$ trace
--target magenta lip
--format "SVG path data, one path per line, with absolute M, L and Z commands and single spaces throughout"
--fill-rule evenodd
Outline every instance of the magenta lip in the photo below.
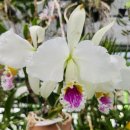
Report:
M 107 104 L 111 104 L 112 102 L 110 97 L 104 96 L 99 99 L 101 103 L 107 105 Z
M 83 95 L 81 93 L 74 84 L 72 87 L 68 87 L 66 91 L 64 96 L 64 100 L 68 102 L 69 103 L 71 108 L 76 108 L 80 106 L 82 99 Z

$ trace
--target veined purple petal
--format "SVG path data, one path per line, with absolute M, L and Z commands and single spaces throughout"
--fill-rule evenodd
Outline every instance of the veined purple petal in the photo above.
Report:
M 106 104 L 111 104 L 112 103 L 111 98 L 107 96 L 104 96 L 100 98 L 99 101 L 103 104 L 108 105 Z
M 105 114 L 109 114 L 110 108 L 110 106 L 108 105 L 103 104 L 99 104 L 98 109 L 99 107 L 99 111 Z
M 60 96 L 60 101 L 66 111 L 67 110 L 69 112 L 75 111 L 79 111 L 85 107 L 85 103 L 86 101 L 83 88 L 81 85 L 75 82 L 70 82 L 65 86 L 63 87 L 62 92 Z
M 112 108 L 112 100 L 109 96 L 103 95 L 105 96 L 101 96 L 98 100 L 99 104 L 98 107 L 99 111 L 105 114 L 109 114 L 109 112 Z
M 3 90 L 8 91 L 6 90 L 10 90 L 14 88 L 14 82 L 13 84 L 14 78 L 10 73 L 6 73 L 8 74 L 3 74 L 1 78 L 1 85 L 3 89 Z
M 72 109 L 74 107 L 79 107 L 82 100 L 82 96 L 83 97 L 81 93 L 81 91 L 80 93 L 76 86 L 72 86 L 72 87 L 67 88 L 64 98 L 65 101 L 66 99 L 67 103 L 68 101 L 70 105 Z

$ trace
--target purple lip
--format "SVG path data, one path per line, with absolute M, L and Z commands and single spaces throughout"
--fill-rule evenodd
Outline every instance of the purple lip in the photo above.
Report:
M 65 101 L 66 99 L 67 103 L 68 101 L 72 109 L 73 108 L 79 107 L 82 100 L 82 96 L 83 97 L 81 93 L 77 88 L 75 85 L 71 87 L 68 87 L 65 94 L 64 99 Z

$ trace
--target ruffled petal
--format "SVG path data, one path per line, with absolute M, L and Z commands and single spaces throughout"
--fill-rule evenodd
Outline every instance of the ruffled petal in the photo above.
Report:
M 83 7 L 81 6 L 83 5 L 79 5 L 72 13 L 70 16 L 69 20 L 67 24 L 67 37 L 68 43 L 71 49 L 73 49 L 78 43 L 80 39 L 82 31 L 83 31 L 83 28 L 85 20 L 85 11 Z
M 33 48 L 28 41 L 25 40 L 13 32 L 13 31 L 10 30 L 4 33 L 0 36 L 0 64 L 2 64 L 14 67 L 15 68 L 21 68 L 26 66 L 26 62 L 32 53 Z
M 60 96 L 60 101 L 66 111 L 71 112 L 75 111 L 79 111 L 85 107 L 86 98 L 85 95 L 83 86 L 76 82 L 69 82 L 63 87 L 62 92 Z
M 111 55 L 110 58 L 111 58 L 111 62 L 114 64 L 116 68 L 121 69 L 126 67 L 126 60 L 122 57 L 118 55 Z
M 102 47 L 94 45 L 91 41 L 85 40 L 87 41 L 83 41 L 78 45 L 73 54 L 73 57 L 75 61 L 78 65 L 80 70 L 80 76 L 82 80 L 87 81 L 91 83 L 99 83 L 106 82 L 111 80 L 113 76 L 115 76 L 116 73 L 113 72 L 114 67 L 112 63 L 110 62 L 110 58 L 109 54 L 108 54 L 106 49 Z
M 32 59 L 32 61 L 28 67 L 27 72 L 34 77 L 36 77 L 43 81 L 52 81 L 59 82 L 63 80 L 64 65 L 67 58 L 68 58 L 69 54 L 69 50 L 66 42 L 65 39 L 59 37 L 51 40 L 49 40 L 42 44 L 37 50 Z
M 38 45 L 36 44 L 43 42 L 45 35 L 45 28 L 43 28 L 39 26 L 32 26 L 29 28 L 30 32 L 30 33 L 34 47 L 37 48 Z
M 126 67 L 128 68 L 121 69 L 121 81 L 120 81 L 115 84 L 115 88 L 118 89 L 126 90 L 130 90 L 130 67 Z

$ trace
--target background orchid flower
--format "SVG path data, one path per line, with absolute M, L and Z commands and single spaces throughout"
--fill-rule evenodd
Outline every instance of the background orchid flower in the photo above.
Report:
M 33 46 L 26 40 L 22 38 L 16 34 L 11 30 L 8 31 L 4 33 L 0 36 L 0 63 L 4 65 L 10 66 L 15 68 L 20 69 L 26 66 L 27 68 L 27 63 L 28 65 L 30 59 L 35 51 L 34 51 L 37 47 L 39 42 L 40 44 L 43 41 L 45 32 L 45 28 L 43 28 L 39 26 L 33 26 L 29 28 Z M 39 84 L 39 79 L 34 78 L 29 76 L 29 79 L 30 85 L 35 93 L 38 94 L 39 92 L 39 88 L 38 90 Z
M 32 59 L 32 62 L 27 70 L 29 74 L 42 80 L 43 81 L 54 81 L 59 82 L 63 80 L 64 68 L 69 66 L 73 66 L 77 71 L 79 74 L 81 79 L 87 81 L 94 83 L 104 82 L 107 81 L 113 77 L 111 77 L 112 73 L 112 66 L 110 62 L 110 57 L 105 48 L 98 46 L 94 45 L 91 41 L 87 40 L 79 42 L 83 28 L 85 19 L 85 11 L 81 5 L 74 10 L 70 16 L 69 20 L 67 24 L 67 39 L 68 43 L 67 44 L 66 40 L 60 37 L 57 37 L 53 39 L 47 41 L 38 48 Z M 109 26 L 108 24 L 107 31 L 113 24 L 112 22 Z
M 11 30 L 8 31 L 4 33 L 0 36 L 0 63 L 4 65 L 10 66 L 16 68 L 22 68 L 28 65 L 27 64 L 27 63 L 30 56 L 32 56 L 32 53 L 34 53 L 34 49 L 36 42 L 38 43 L 43 41 L 44 37 L 45 29 L 41 27 L 37 26 L 34 26 L 30 28 L 30 32 L 32 39 L 34 47 L 26 40 L 22 38 L 16 34 Z M 37 39 L 38 41 L 35 40 Z
M 112 62 L 115 68 L 113 73 L 116 73 L 114 74 L 115 76 L 112 80 L 102 83 L 95 84 L 89 83 L 86 84 L 86 88 L 87 88 L 86 92 L 87 94 L 87 98 L 91 99 L 94 95 L 99 95 L 97 96 L 96 96 L 99 103 L 98 108 L 99 106 L 99 111 L 101 111 L 103 113 L 108 114 L 110 109 L 112 109 L 113 99 L 113 95 L 114 97 L 113 93 L 115 89 L 129 90 L 130 86 L 129 84 L 130 80 L 130 71 L 129 67 L 126 66 L 126 61 L 123 57 L 116 55 L 112 55 L 110 56 L 111 60 L 111 64 Z M 110 96 L 102 96 L 103 94 L 108 95 Z M 103 99 L 101 102 L 100 99 Z M 106 102 L 106 101 L 110 101 L 111 102 Z
M 2 76 L 1 77 L 1 86 L 3 89 L 3 90 L 7 91 L 13 89 L 15 85 L 14 84 L 14 79 L 17 74 L 18 71 L 16 69 L 6 66 L 5 67 L 5 71 L 4 71 Z
M 126 64 L 126 61 L 123 57 L 114 55 L 112 57 L 113 61 L 115 61 L 115 64 L 116 68 L 119 68 L 117 78 L 113 81 L 114 87 L 115 89 L 128 90 L 130 89 L 130 66 L 129 68 Z

